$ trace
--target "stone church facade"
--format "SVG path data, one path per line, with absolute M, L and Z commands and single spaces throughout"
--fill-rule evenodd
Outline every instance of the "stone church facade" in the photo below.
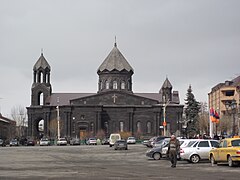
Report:
M 43 136 L 56 138 L 56 119 L 59 117 L 59 122 L 60 136 L 69 138 L 74 137 L 84 138 L 87 136 L 96 136 L 100 133 L 109 136 L 109 134 L 117 132 L 131 132 L 133 136 L 150 136 L 163 135 L 163 105 L 168 101 L 166 108 L 166 129 L 167 135 L 181 131 L 181 119 L 184 106 L 180 104 L 178 91 L 172 91 L 172 86 L 167 77 L 158 93 L 134 93 L 132 90 L 132 77 L 134 70 L 119 50 L 116 43 L 112 50 L 100 66 L 97 71 L 99 77 L 98 86 L 98 91 L 95 93 L 53 93 L 51 83 L 51 75 L 50 77 L 51 68 L 42 53 L 40 57 L 35 64 L 33 68 L 33 82 L 31 90 L 31 105 L 27 107 L 28 119 L 28 135 L 37 139 Z M 59 116 L 56 109 L 58 108 Z M 40 129 L 40 122 L 42 126 Z

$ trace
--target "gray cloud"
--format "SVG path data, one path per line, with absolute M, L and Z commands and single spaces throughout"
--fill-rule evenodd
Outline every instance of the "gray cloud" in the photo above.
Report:
M 44 48 L 44 55 L 52 67 L 51 80 L 54 92 L 96 92 L 98 78 L 96 70 L 111 50 L 114 42 L 114 38 L 116 34 L 118 46 L 135 71 L 133 78 L 133 88 L 135 92 L 158 92 L 167 75 L 173 85 L 174 89 L 179 91 L 182 104 L 189 84 L 192 84 L 194 94 L 199 101 L 207 101 L 207 94 L 213 86 L 220 82 L 231 79 L 239 75 L 240 23 L 240 1 L 234 0 L 154 0 L 150 1 L 144 0 L 123 0 L 119 1 L 101 0 L 79 1 L 75 0 L 69 1 L 60 0 L 46 1 L 15 0 L 1 2 L 0 13 L 0 65 L 1 77 L 0 104 L 2 113 L 8 115 L 12 107 L 19 104 L 25 106 L 29 106 L 32 80 L 32 69 L 34 64 L 40 56 L 41 48 Z

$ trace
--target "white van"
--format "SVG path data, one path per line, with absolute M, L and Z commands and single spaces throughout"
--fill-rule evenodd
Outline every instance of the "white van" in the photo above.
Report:
M 121 135 L 117 133 L 113 133 L 115 134 L 111 134 L 109 138 L 109 146 L 112 147 L 117 140 L 121 140 Z

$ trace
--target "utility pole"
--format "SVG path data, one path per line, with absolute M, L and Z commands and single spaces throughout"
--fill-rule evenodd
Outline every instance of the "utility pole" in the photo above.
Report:
M 57 103 L 58 104 L 56 108 L 57 110 L 57 137 L 59 140 L 60 136 L 60 121 L 59 108 L 59 98 L 58 96 Z
M 166 125 L 167 127 L 166 118 L 166 108 L 170 103 L 169 98 L 166 103 L 165 96 L 164 97 L 163 111 L 163 122 L 164 132 L 164 136 L 166 136 Z

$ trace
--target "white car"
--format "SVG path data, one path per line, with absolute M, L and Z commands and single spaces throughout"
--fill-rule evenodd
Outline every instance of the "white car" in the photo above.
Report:
M 121 140 L 121 135 L 116 133 L 117 134 L 111 134 L 109 138 L 109 146 L 112 147 L 115 143 L 117 140 Z
M 136 144 L 136 140 L 135 137 L 128 137 L 127 142 L 127 144 Z
M 195 142 L 191 144 L 189 143 L 190 144 L 186 147 L 182 147 L 180 150 L 180 158 L 184 160 L 188 160 L 188 161 L 193 163 L 197 163 L 201 160 L 205 159 L 206 161 L 209 157 L 209 154 L 210 150 L 216 148 L 219 144 L 220 143 L 216 140 L 210 140 L 200 139 Z
M 179 139 L 180 144 L 180 148 L 187 147 L 189 144 L 191 147 L 192 144 L 199 140 L 200 139 Z M 165 146 L 163 147 L 161 152 L 162 156 L 167 156 L 168 147 L 168 143 L 167 145 L 163 145 Z
M 63 145 L 67 145 L 67 140 L 64 138 L 59 138 L 57 141 L 57 145 L 60 145 L 58 146 Z
M 40 146 L 49 146 L 50 145 L 50 141 L 47 139 L 41 139 L 39 143 Z
M 97 142 L 96 138 L 89 138 L 86 143 L 88 144 L 86 145 L 97 145 Z

